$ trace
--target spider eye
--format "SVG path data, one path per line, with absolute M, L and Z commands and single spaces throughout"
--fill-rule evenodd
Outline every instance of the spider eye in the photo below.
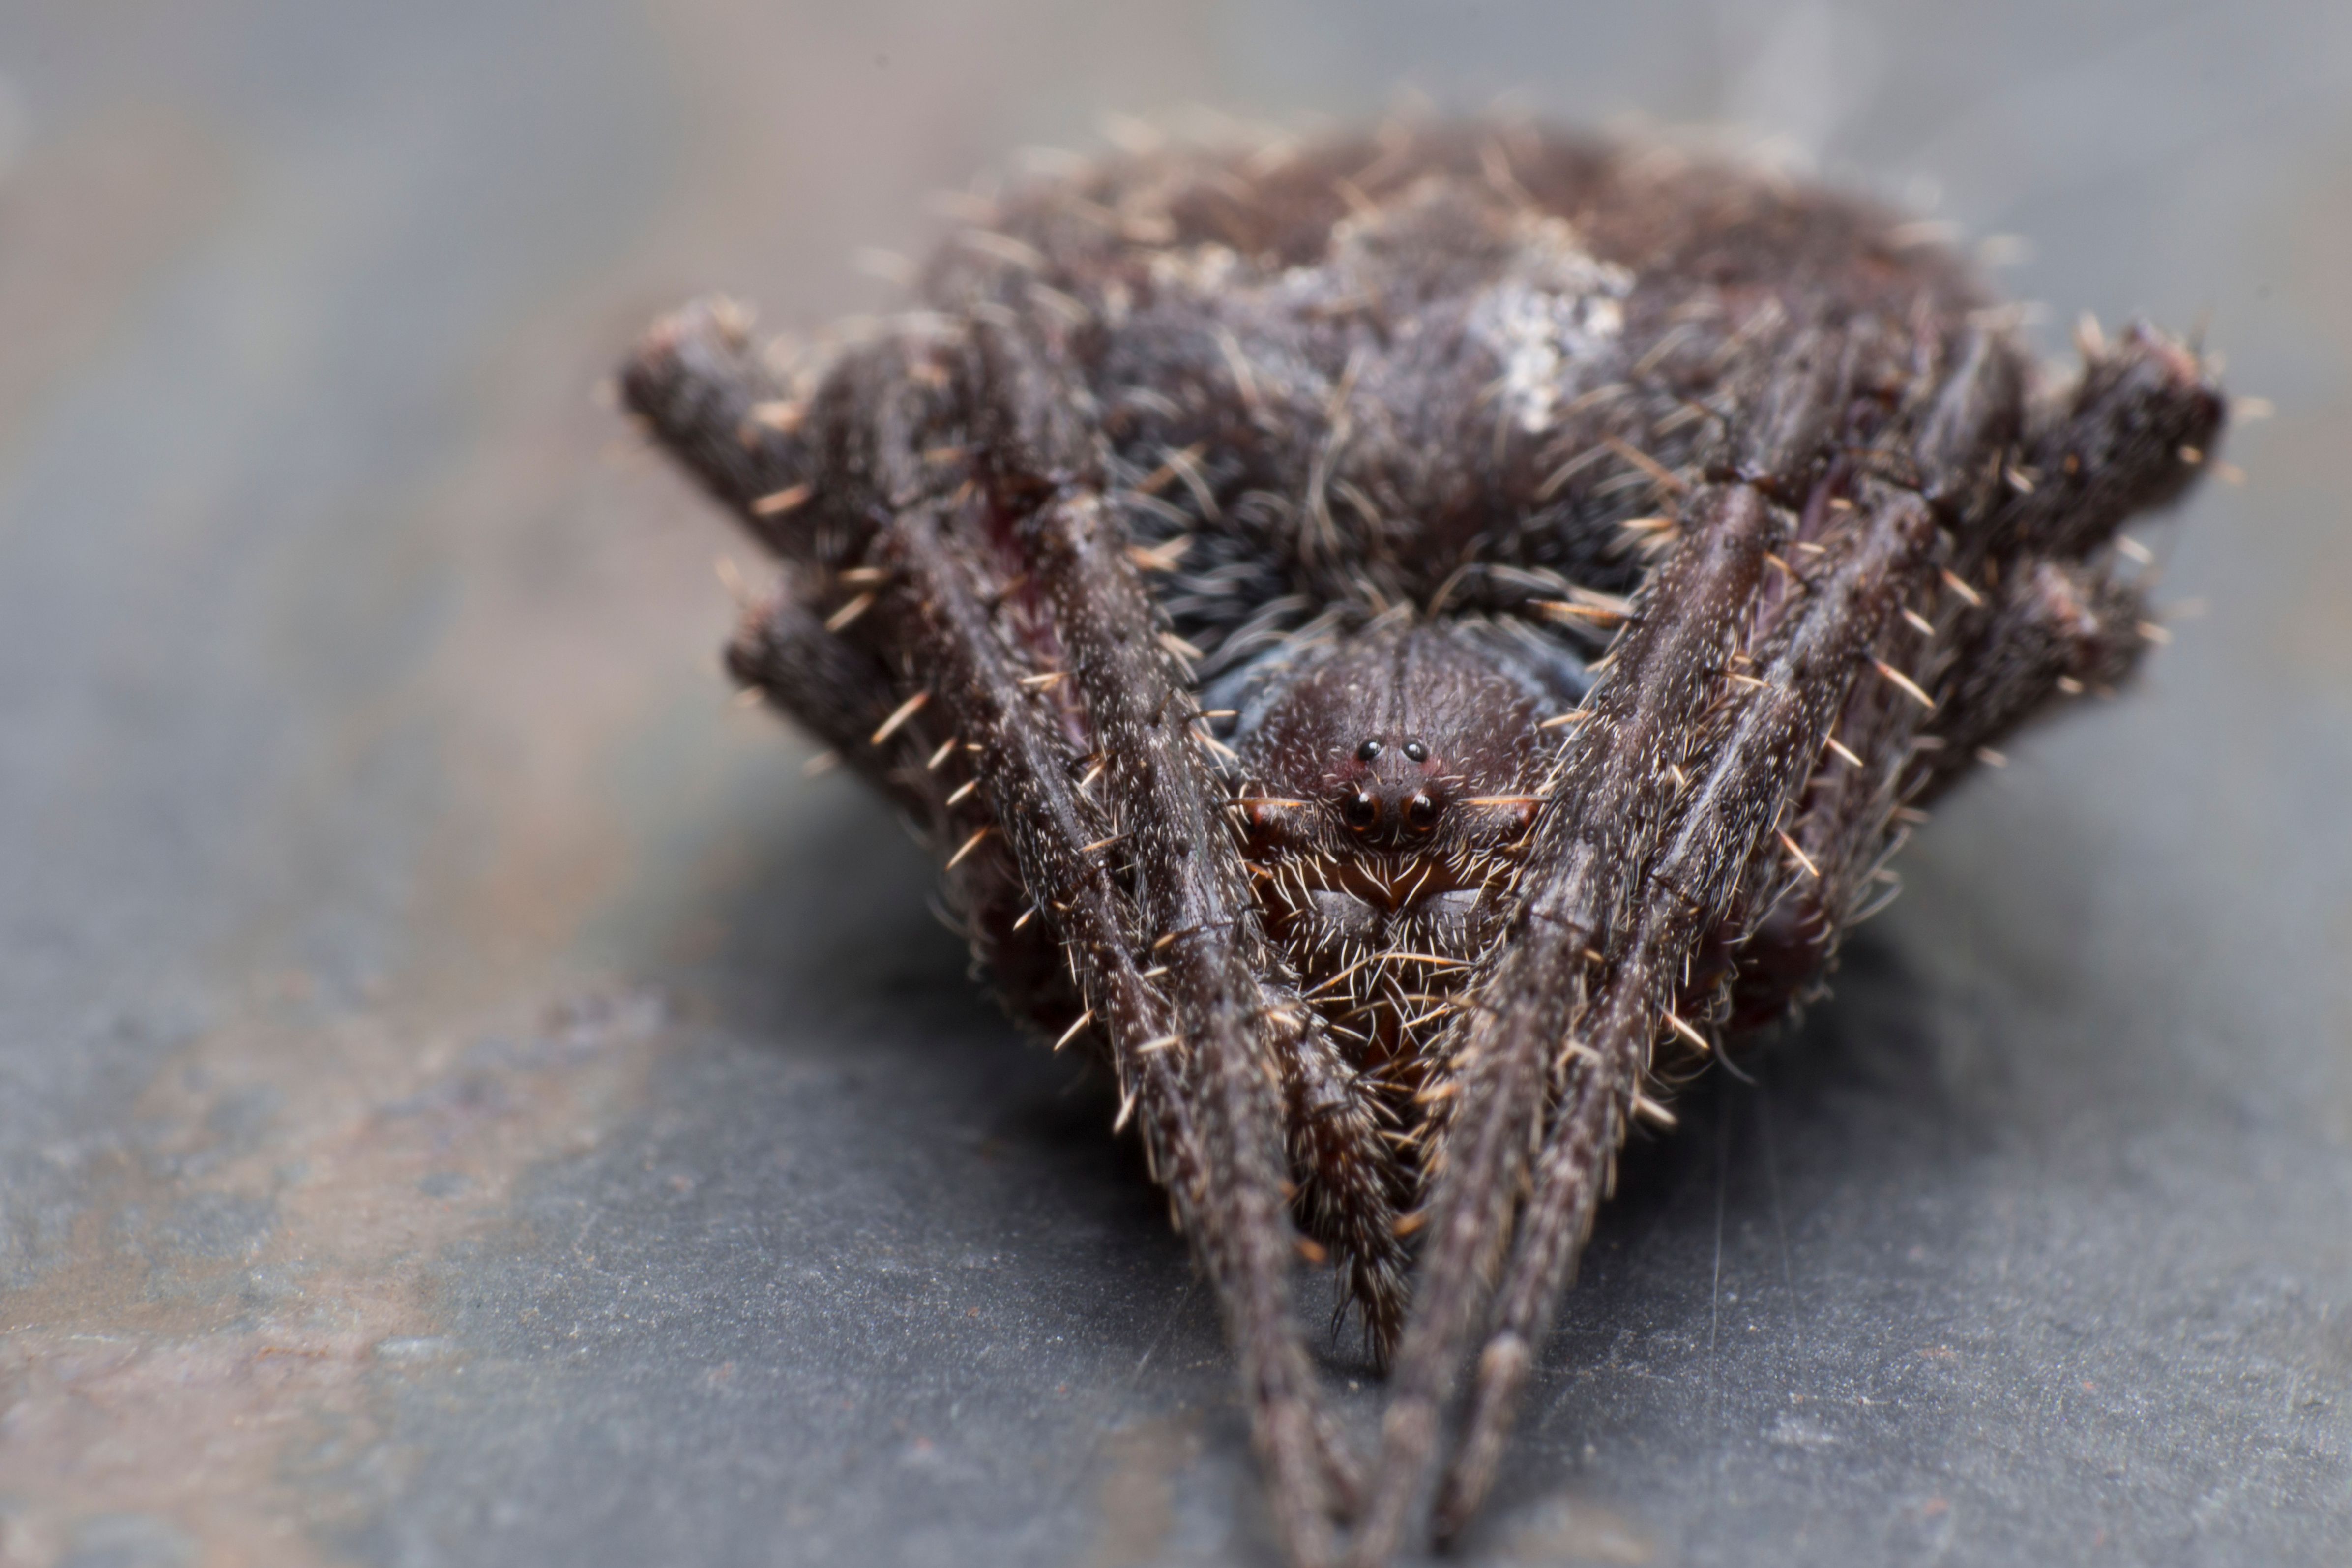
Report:
M 1407 742 L 1404 748 L 1406 757 L 1411 761 L 1417 763 L 1426 760 L 1428 753 L 1427 749 L 1423 743 L 1416 740 Z
M 1375 823 L 1379 815 L 1378 804 L 1369 792 L 1359 790 L 1349 798 L 1342 808 L 1345 821 L 1351 826 L 1359 829 L 1367 828 Z
M 1384 748 L 1379 740 L 1368 738 L 1362 742 L 1356 753 L 1358 760 L 1368 763 L 1372 762 L 1381 755 Z
M 1426 833 L 1434 826 L 1439 813 L 1437 804 L 1426 793 L 1415 793 L 1406 803 L 1403 814 L 1407 826 L 1416 833 Z

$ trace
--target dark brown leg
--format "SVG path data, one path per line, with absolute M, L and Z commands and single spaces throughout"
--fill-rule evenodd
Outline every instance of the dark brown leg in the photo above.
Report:
M 1941 705 L 1933 728 L 1944 749 L 1920 757 L 1902 781 L 1907 797 L 1925 800 L 1964 773 L 1979 747 L 1995 743 L 2064 692 L 2110 689 L 2128 675 L 2146 646 L 2142 594 L 2095 559 L 2128 516 L 2169 502 L 2212 460 L 2221 439 L 2226 411 L 2218 388 L 2192 353 L 2148 327 L 2135 324 L 2113 345 L 2087 343 L 2082 377 L 2033 412 L 2009 462 L 1988 523 L 1956 530 L 1953 626 L 1938 644 L 1948 657 L 1931 685 Z
M 788 565 L 772 596 L 747 612 L 725 654 L 728 671 L 741 686 L 758 690 L 835 751 L 842 761 L 905 802 L 905 795 L 880 766 L 885 758 L 867 743 L 867 737 L 894 707 L 888 672 L 870 657 L 828 630 L 798 580 L 801 574 Z
M 1102 784 L 1122 853 L 1133 861 L 1140 942 L 1164 970 L 1173 1018 L 1154 1058 L 1184 1073 L 1145 1097 L 1183 1096 L 1206 1162 L 1198 1171 L 1162 1171 L 1225 1303 L 1260 1445 L 1272 1470 L 1270 1497 L 1284 1534 L 1303 1562 L 1328 1558 L 1333 1497 L 1331 1467 L 1353 1468 L 1317 1395 L 1314 1374 L 1292 1313 L 1287 1275 L 1297 1249 L 1284 1195 L 1282 1118 L 1270 1032 L 1275 1004 L 1260 983 L 1265 951 L 1234 837 L 1224 821 L 1224 791 L 1208 768 L 1197 733 L 1198 705 L 1152 630 L 1159 620 L 1125 553 L 1125 538 L 1090 492 L 1059 495 L 1023 525 L 1029 558 L 1050 599 L 1055 626 L 1080 689 L 1108 771 Z
M 2057 402 L 2039 411 L 2024 437 L 2011 487 L 2021 482 L 2032 488 L 2013 494 L 1989 531 L 1988 544 L 2000 556 L 2028 549 L 2037 554 L 2078 558 L 2106 542 L 2128 515 L 2166 504 L 2179 494 L 2214 455 L 2226 413 L 2220 392 L 2190 351 L 2149 328 L 2136 324 L 2112 347 L 2088 346 L 2082 378 Z
M 1864 660 L 1906 595 L 1919 586 L 1936 539 L 1928 506 L 1914 494 L 1889 491 L 1875 498 L 1863 525 L 1835 564 L 1816 580 L 1756 651 L 1755 675 L 1728 684 L 1690 788 L 1674 804 L 1672 826 L 1647 880 L 1633 939 L 1575 1031 L 1569 1089 L 1549 1135 L 1497 1299 L 1495 1330 L 1478 1360 L 1464 1447 L 1439 1505 L 1440 1529 L 1454 1528 L 1475 1510 L 1489 1485 L 1524 1382 L 1591 1224 L 1611 1159 L 1657 1038 L 1700 943 L 1738 902 L 1742 882 L 1756 864 L 1787 859 L 1771 852 L 1772 837 L 1794 792 L 1802 786 L 1852 681 L 1873 674 Z
M 886 739 L 906 757 L 959 745 L 979 784 L 959 809 L 978 826 L 954 858 L 1001 838 L 1065 948 L 1082 1004 L 1105 1039 L 1153 1165 L 1226 1309 L 1279 1528 L 1297 1562 L 1328 1560 L 1333 1516 L 1350 1503 L 1354 1465 L 1320 1405 L 1288 1300 L 1295 1246 L 1283 1195 L 1280 1104 L 1268 1057 L 1277 1019 L 1258 979 L 1263 943 L 1216 784 L 1195 742 L 1197 706 L 1153 632 L 1157 620 L 1118 534 L 1088 489 L 1073 479 L 1088 456 L 1065 409 L 1024 372 L 1026 346 L 998 338 L 958 357 L 957 401 L 924 415 L 919 393 L 889 394 L 896 431 L 831 426 L 821 408 L 788 440 L 746 426 L 774 390 L 739 341 L 706 312 L 676 320 L 652 336 L 626 381 L 632 402 L 674 450 L 787 558 L 825 571 L 853 561 L 878 596 L 850 637 L 917 651 L 891 688 L 901 721 Z M 919 458 L 921 430 L 941 424 L 983 429 L 997 467 L 950 493 Z M 1007 574 L 989 545 L 1009 521 L 1020 549 Z M 1104 769 L 1096 796 L 1081 785 L 1085 752 Z M 802 660 L 811 647 L 791 625 L 783 646 Z M 887 357 L 876 353 L 866 368 L 887 376 Z M 864 510 L 862 536 L 841 524 Z
M 1205 1251 L 1229 1255 L 1221 1285 L 1273 1479 L 1275 1508 L 1295 1542 L 1321 1530 L 1298 1500 L 1328 1494 L 1301 1482 L 1294 1428 L 1303 1422 L 1351 1508 L 1355 1464 L 1335 1426 L 1323 1415 L 1291 1310 L 1287 1272 L 1297 1247 L 1284 1194 L 1284 1092 L 1339 1096 L 1315 1105 L 1316 1195 L 1340 1218 L 1336 1233 L 1352 1269 L 1402 1273 L 1391 1205 L 1376 1181 L 1387 1153 L 1351 1080 L 1333 1078 L 1337 1058 L 1319 1017 L 1265 985 L 1271 958 L 1227 816 L 1227 792 L 1208 765 L 1188 676 L 1155 635 L 1163 619 L 1142 588 L 1125 533 L 1093 490 L 1067 484 L 1092 458 L 1058 392 L 1069 378 L 1041 373 L 1053 345 L 984 327 L 976 358 L 1002 478 L 1065 487 L 1020 525 L 1025 556 L 1039 578 L 1108 765 L 1104 788 L 1119 826 L 1129 831 L 1145 936 L 1171 973 L 1166 988 L 1182 1017 L 1199 1114 L 1214 1120 L 1229 1213 L 1202 1216 L 1226 1234 L 1195 1234 Z
M 1260 1402 L 1292 1403 L 1313 1415 L 1327 1466 L 1342 1490 L 1352 1494 L 1354 1464 L 1336 1429 L 1320 1413 L 1291 1314 L 1286 1271 L 1297 1248 L 1282 1193 L 1287 1126 L 1324 1245 L 1336 1247 L 1366 1309 L 1375 1344 L 1385 1344 L 1399 1314 L 1405 1258 L 1384 1173 L 1391 1165 L 1370 1098 L 1341 1062 L 1319 1016 L 1265 982 L 1272 960 L 1227 816 L 1227 791 L 1208 765 L 1189 677 L 1155 635 L 1163 619 L 1143 588 L 1124 532 L 1095 491 L 1070 479 L 1088 470 L 1093 454 L 1057 391 L 1071 379 L 1041 372 L 1054 347 L 997 328 L 982 328 L 973 363 L 1000 483 L 1053 496 L 1028 512 L 1017 530 L 1091 719 L 1107 772 L 1101 785 L 1131 855 L 1145 937 L 1171 972 L 1166 988 L 1183 1017 L 1200 1107 L 1223 1106 L 1236 1232 L 1223 1241 L 1244 1268 L 1226 1297 L 1247 1383 Z M 1260 1421 L 1261 1446 L 1270 1441 L 1271 1420 Z M 1289 1488 L 1276 1457 L 1276 1490 Z
M 1367 1515 L 1350 1561 L 1372 1568 L 1393 1556 L 1428 1499 L 1443 1409 L 1477 1321 L 1486 1287 L 1510 1240 L 1512 1212 L 1544 1133 L 1544 1108 L 1571 1026 L 1627 911 L 1624 868 L 1649 864 L 1679 766 L 1722 690 L 1726 660 L 1781 526 L 1755 489 L 1738 486 L 1701 492 L 1686 508 L 1685 542 L 1647 584 L 1572 742 L 1527 874 L 1523 908 L 1495 971 L 1467 1013 L 1449 1097 L 1434 1109 L 1445 1115 L 1419 1293 L 1400 1349 Z
M 808 522 L 845 498 L 813 495 L 822 442 L 812 426 L 812 411 L 793 405 L 756 355 L 743 313 L 723 300 L 698 301 L 660 321 L 641 339 L 622 374 L 623 399 L 677 461 L 717 499 L 736 512 L 747 530 L 783 557 L 816 570 L 830 569 L 836 562 L 814 559 Z M 803 502 L 787 508 L 768 499 L 797 492 Z

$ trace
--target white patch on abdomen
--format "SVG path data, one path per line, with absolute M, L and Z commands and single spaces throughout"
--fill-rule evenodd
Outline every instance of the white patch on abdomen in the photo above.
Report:
M 1581 248 L 1571 225 L 1554 216 L 1521 219 L 1518 252 L 1502 277 L 1475 298 L 1465 321 L 1466 331 L 1492 350 L 1500 366 L 1497 395 L 1509 417 L 1524 433 L 1538 434 L 1553 425 L 1560 408 L 1590 378 L 1589 373 L 1611 359 L 1624 329 L 1623 300 L 1633 286 L 1632 275 L 1623 268 L 1601 261 Z

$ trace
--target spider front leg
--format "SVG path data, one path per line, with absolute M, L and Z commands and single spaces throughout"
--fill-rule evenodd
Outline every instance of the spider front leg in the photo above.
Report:
M 1494 971 L 1467 1006 L 1454 1058 L 1459 1064 L 1436 1109 L 1449 1113 L 1433 1159 L 1442 1163 L 1418 1292 L 1397 1361 L 1369 1512 L 1350 1558 L 1363 1568 L 1387 1563 L 1428 1499 L 1443 1409 L 1476 1325 L 1486 1286 L 1511 1241 L 1512 1212 L 1546 1132 L 1545 1105 L 1561 1074 L 1560 1051 L 1583 1049 L 1572 1037 L 1606 947 L 1622 942 L 1633 893 L 1628 871 L 1652 860 L 1689 739 L 1722 697 L 1725 666 L 1783 523 L 1757 489 L 1738 484 L 1696 494 L 1685 507 L 1685 541 L 1645 584 L 1570 744 L 1523 881 L 1523 901 Z M 1633 1081 L 1619 1065 L 1606 1062 L 1592 1101 L 1597 1115 L 1617 1117 Z M 1613 1153 L 1617 1128 L 1609 1122 L 1592 1142 L 1596 1161 Z
M 1263 1146 L 1288 1155 L 1318 1245 L 1337 1252 L 1377 1355 L 1391 1344 L 1402 1315 L 1407 1258 L 1390 1177 L 1393 1163 L 1373 1094 L 1341 1058 L 1324 1019 L 1271 974 L 1275 964 L 1226 814 L 1233 803 L 1206 754 L 1217 742 L 1193 729 L 1202 717 L 1189 671 L 1158 634 L 1165 620 L 1144 590 L 1128 534 L 1100 493 L 1072 479 L 1094 465 L 1096 434 L 1075 418 L 1068 389 L 1081 380 L 1049 335 L 983 321 L 966 365 L 1000 481 L 1038 502 L 1017 530 L 1097 729 L 1114 810 L 1121 823 L 1143 826 L 1132 849 L 1146 926 L 1156 944 L 1214 942 L 1190 977 L 1170 982 L 1179 1005 L 1233 988 L 1260 1034 L 1252 1055 L 1274 1065 L 1280 1101 L 1263 1099 L 1262 1072 L 1238 1057 L 1211 1057 L 1213 1091 L 1252 1105 L 1249 1159 Z M 1259 1266 L 1270 1281 L 1298 1249 L 1286 1205 Z M 1352 1494 L 1354 1465 L 1334 1426 L 1319 1418 L 1331 1471 Z M 1286 1286 L 1281 1289 L 1283 1337 L 1290 1339 Z
M 2218 436 L 2221 403 L 2192 356 L 2155 334 L 2136 329 L 2116 351 L 2094 355 L 2082 380 L 2022 437 L 2041 479 L 2014 476 L 2012 500 L 1990 521 L 2000 454 L 2019 432 L 2015 371 L 1983 333 L 1967 337 L 1916 443 L 1924 489 L 1954 524 L 1962 561 L 1981 563 L 1991 595 L 1945 574 L 1964 604 L 1939 626 L 1923 615 L 1937 544 L 1934 516 L 1917 493 L 1879 489 L 1839 567 L 1811 585 L 1771 637 L 1781 649 L 1753 689 L 1731 694 L 1732 728 L 1711 747 L 1710 784 L 1677 805 L 1676 825 L 1654 868 L 1635 938 L 1594 996 L 1570 1055 L 1576 1070 L 1553 1121 L 1496 1302 L 1495 1330 L 1479 1359 L 1463 1445 L 1437 1509 L 1441 1530 L 1466 1520 L 1491 1484 L 1514 1407 L 1591 1223 L 1606 1167 L 1652 1045 L 1688 984 L 1692 955 L 1728 911 L 1785 905 L 1797 910 L 1807 973 L 1827 959 L 1882 856 L 1893 811 L 1958 776 L 1980 746 L 2021 722 L 2066 686 L 2110 684 L 2128 669 L 2142 647 L 2137 591 L 2067 557 L 2102 547 L 2126 515 L 2177 495 Z M 1785 838 L 1793 870 L 1767 841 L 1802 791 Z M 1906 663 L 1938 693 L 1934 698 L 1895 668 Z M 1833 719 L 1847 733 L 1823 763 Z M 1887 654 L 1872 681 L 1864 659 Z M 1916 632 L 1891 620 L 1901 608 Z
M 964 750 L 974 777 L 947 801 L 985 817 L 952 859 L 1000 837 L 1068 955 L 1076 991 L 1105 1040 L 1151 1161 L 1222 1299 L 1241 1356 L 1255 1439 L 1268 1460 L 1277 1524 L 1297 1562 L 1328 1558 L 1332 1516 L 1352 1504 L 1353 1464 L 1319 1401 L 1287 1293 L 1295 1241 L 1283 1199 L 1279 1108 L 1268 1063 L 1275 1012 L 1258 975 L 1264 951 L 1218 786 L 1199 755 L 1192 728 L 1198 709 L 1154 637 L 1155 615 L 1096 498 L 1082 486 L 1039 486 L 1032 470 L 1067 454 L 1070 432 L 1038 434 L 1038 398 L 1008 391 L 983 357 L 950 421 L 994 427 L 992 450 L 1013 462 L 942 497 L 915 445 L 914 395 L 879 374 L 858 397 L 837 397 L 812 432 L 771 440 L 755 414 L 777 391 L 728 321 L 705 310 L 672 319 L 649 336 L 624 382 L 632 405 L 698 476 L 793 563 L 830 571 L 851 560 L 877 598 L 846 629 L 847 642 L 913 650 L 870 745 L 946 735 L 934 758 Z M 795 712 L 808 712 L 795 670 L 808 666 L 808 626 L 787 611 L 764 621 L 761 637 L 782 626 L 785 658 L 753 639 L 742 661 L 757 675 L 777 675 Z M 1087 732 L 1106 778 L 1107 809 L 1090 795 L 1073 728 Z M 1005 629 L 1005 604 L 1043 589 L 1045 625 Z M 1006 577 L 989 544 L 1008 521 L 1029 570 Z M 863 537 L 782 515 L 806 503 L 814 519 L 866 513 Z M 1121 859 L 1132 864 L 1132 898 L 1114 870 Z M 869 375 L 887 361 L 845 367 Z
M 1610 1158 L 1658 1036 L 1687 981 L 1693 955 L 1737 904 L 1755 866 L 1780 860 L 1770 838 L 1822 751 L 1832 722 L 1892 616 L 1921 584 L 1937 541 L 1930 508 L 1914 493 L 1884 490 L 1872 498 L 1863 525 L 1833 565 L 1816 578 L 1756 648 L 1753 676 L 1729 678 L 1686 788 L 1678 794 L 1662 848 L 1646 874 L 1632 939 L 1572 1030 L 1568 1087 L 1551 1124 L 1497 1299 L 1494 1327 L 1477 1363 L 1464 1443 L 1437 1509 L 1442 1531 L 1466 1521 L 1488 1489 L 1525 1381 L 1590 1228 Z M 1794 873 L 1818 881 L 1828 873 L 1816 864 Z
M 1093 491 L 1072 489 L 1038 508 L 1020 529 L 1097 740 L 1115 831 L 1131 859 L 1140 937 L 1164 974 L 1175 1026 L 1158 1045 L 1186 1070 L 1157 1094 L 1177 1094 L 1198 1126 L 1206 1163 L 1183 1177 L 1163 1176 L 1186 1207 L 1186 1226 L 1221 1291 L 1243 1369 L 1258 1443 L 1273 1468 L 1273 1504 L 1286 1536 L 1304 1562 L 1328 1555 L 1328 1504 L 1353 1506 L 1354 1464 L 1321 1403 L 1291 1308 L 1288 1275 L 1297 1247 L 1284 1194 L 1282 1113 L 1273 1058 L 1280 1039 L 1313 1026 L 1301 1009 L 1283 1006 L 1262 982 L 1269 961 L 1234 837 L 1224 819 L 1225 793 L 1202 757 L 1198 703 L 1155 634 L 1158 617 L 1127 554 L 1124 536 Z
M 1229 1100 L 1250 1162 L 1279 1156 L 1287 1142 L 1304 1155 L 1323 1234 L 1341 1248 L 1376 1342 L 1391 1331 L 1404 1265 L 1377 1120 L 1332 1044 L 1321 1017 L 1264 980 L 1273 963 L 1229 823 L 1226 790 L 1204 759 L 1199 705 L 1171 653 L 1150 634 L 1159 617 L 1138 580 L 1123 532 L 1096 496 L 1078 493 L 1041 510 L 1026 533 L 1107 761 L 1109 792 L 1120 822 L 1139 826 L 1133 847 L 1145 928 L 1170 951 L 1171 995 L 1197 1015 L 1192 1026 L 1230 1058 L 1203 1058 L 1204 1085 Z M 1274 1279 L 1297 1247 L 1285 1219 L 1261 1268 Z M 1267 1099 L 1263 1060 L 1276 1062 L 1284 1102 Z M 1279 1167 L 1268 1190 L 1280 1192 Z
M 1910 598 L 1932 605 L 1925 577 L 1937 543 L 1932 513 L 1916 494 L 1882 489 L 1842 563 L 1786 618 L 1760 686 L 1730 696 L 1736 721 L 1714 750 L 1706 783 L 1677 807 L 1676 826 L 1654 869 L 1635 940 L 1594 996 L 1570 1055 L 1575 1069 L 1547 1139 L 1496 1302 L 1495 1329 L 1478 1361 L 1462 1448 L 1437 1507 L 1441 1531 L 1459 1526 L 1488 1490 L 1526 1378 L 1584 1240 L 1633 1093 L 1708 925 L 1741 902 L 1742 870 L 1780 858 L 1765 840 L 1807 781 L 1843 708 L 1848 731 L 1787 842 L 1799 868 L 1775 866 L 1747 896 L 1751 908 L 1788 901 L 1805 912 L 1814 965 L 1826 957 L 1881 855 L 1893 809 L 1959 775 L 1979 747 L 2021 722 L 2064 686 L 2113 684 L 2141 650 L 2137 592 L 2095 569 L 2056 559 L 2103 546 L 2126 515 L 2175 496 L 2206 458 L 2220 429 L 2221 402 L 2192 355 L 2137 327 L 2117 350 L 2094 356 L 2081 382 L 2023 437 L 2040 479 L 2017 475 L 2019 496 L 1989 525 L 1981 521 L 2000 484 L 1999 456 L 2019 432 L 2017 374 L 1989 334 L 1970 332 L 1924 426 L 1917 454 L 1927 491 L 1958 524 L 1964 558 L 2006 573 L 1989 602 L 1959 578 L 1967 606 L 1932 635 L 1915 636 L 1890 619 Z M 1936 699 L 1888 674 L 1847 696 L 1874 647 L 1893 654 L 1895 643 L 1926 644 L 1908 663 L 1939 690 Z
M 1270 1081 L 1259 1054 L 1265 1022 L 1233 944 L 1237 923 L 1209 846 L 1224 833 L 1208 801 L 1186 827 L 1182 771 L 1192 747 L 1186 725 L 1132 731 L 1140 711 L 1176 712 L 1170 701 L 1117 696 L 1087 710 L 1108 769 L 1108 736 L 1122 735 L 1139 752 L 1106 812 L 1073 779 L 1080 765 L 1051 693 L 1060 671 L 1030 669 L 998 631 L 960 539 L 972 537 L 992 501 L 975 496 L 961 517 L 924 507 L 894 518 L 875 542 L 907 616 L 937 723 L 970 746 L 991 826 L 1007 840 L 1023 879 L 1066 944 L 1080 1000 L 1108 1042 L 1125 1099 L 1123 1114 L 1138 1118 L 1151 1163 L 1218 1289 L 1240 1350 L 1256 1438 L 1273 1473 L 1272 1503 L 1285 1542 L 1302 1563 L 1328 1558 L 1331 1516 L 1348 1503 L 1353 1468 L 1316 1396 L 1312 1371 L 1290 1316 L 1287 1285 L 1292 1244 L 1282 1200 Z M 1138 640 L 1162 658 L 1139 622 L 1117 622 L 1127 633 L 1098 639 L 1084 607 L 1095 597 L 1083 584 L 1067 590 L 1076 613 L 1055 624 L 1089 697 L 1087 651 Z M 1039 574 L 1051 583 L 1070 563 L 1054 559 L 1068 520 L 1046 514 L 1024 527 L 1039 551 Z M 1147 860 L 1181 843 L 1199 870 L 1156 882 Z M 1130 900 L 1113 873 L 1121 851 L 1134 855 L 1144 899 Z
M 1303 1560 L 1319 1560 L 1329 1546 L 1322 1498 L 1354 1509 L 1354 1457 L 1322 1405 L 1292 1311 L 1287 1271 L 1298 1250 L 1283 1180 L 1286 1144 L 1309 1154 L 1322 1235 L 1340 1247 L 1376 1337 L 1390 1331 L 1404 1260 L 1383 1175 L 1390 1164 L 1370 1102 L 1339 1060 L 1321 1019 L 1269 978 L 1274 963 L 1227 816 L 1227 790 L 1210 766 L 1191 679 L 1158 632 L 1163 619 L 1143 589 L 1128 538 L 1097 490 L 1076 479 L 1093 465 L 1092 436 L 1070 416 L 1066 388 L 1076 383 L 1052 343 L 1005 326 L 982 325 L 971 367 L 1008 504 L 1029 508 L 1015 527 L 1096 733 L 1111 811 L 1129 843 L 1143 938 L 1160 959 L 1179 1018 L 1193 1107 L 1219 1157 L 1190 1228 L 1222 1292 L 1284 1533 Z M 1323 1485 L 1304 1468 L 1307 1441 L 1319 1452 Z

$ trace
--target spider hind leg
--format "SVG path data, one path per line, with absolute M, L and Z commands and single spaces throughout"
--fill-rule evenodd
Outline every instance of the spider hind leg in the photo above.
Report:
M 2054 557 L 2078 558 L 2107 542 L 2127 516 L 2170 503 L 2196 479 L 2215 453 L 2227 412 L 2219 388 L 2196 353 L 2151 328 L 2135 323 L 2112 345 L 2085 335 L 2083 374 L 2037 408 L 2021 440 L 2021 460 L 2011 471 L 2013 495 L 1990 531 L 1990 548 L 2005 554 L 2025 550 Z

